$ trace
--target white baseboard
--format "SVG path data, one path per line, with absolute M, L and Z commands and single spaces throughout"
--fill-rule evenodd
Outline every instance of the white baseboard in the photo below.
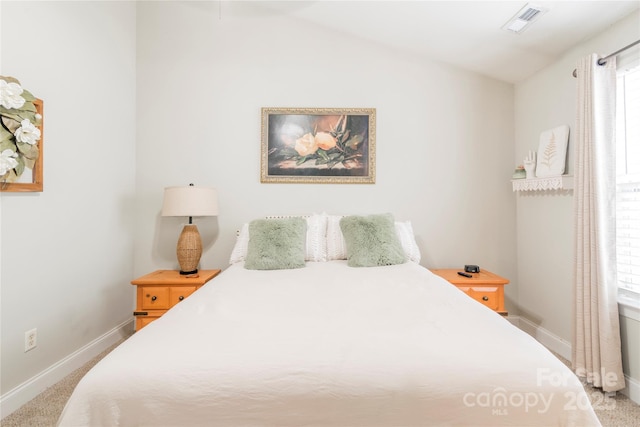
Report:
M 640 406 L 640 382 L 636 380 L 631 378 L 627 375 L 625 375 L 626 387 L 620 392 L 627 396 L 631 400 Z
M 133 330 L 133 320 L 129 319 L 114 328 L 51 366 L 38 374 L 4 394 L 0 398 L 0 403 L 1 413 L 3 418 L 12 413 L 31 400 L 39 394 L 85 364 L 99 354 L 111 346 L 124 338 L 129 336 Z
M 516 326 L 533 337 L 546 347 L 552 351 L 555 352 L 566 359 L 571 360 L 572 355 L 571 348 L 571 344 L 567 341 L 538 325 L 523 317 L 518 317 Z
M 572 357 L 571 344 L 565 340 L 523 317 L 517 316 L 509 316 L 507 319 L 513 324 L 533 337 L 550 350 L 557 353 L 566 359 L 571 360 Z M 621 392 L 634 402 L 640 405 L 640 382 L 625 374 L 626 386 Z

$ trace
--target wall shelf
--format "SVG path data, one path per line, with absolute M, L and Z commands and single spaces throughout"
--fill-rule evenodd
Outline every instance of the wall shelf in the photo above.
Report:
M 533 191 L 556 190 L 573 190 L 573 176 L 563 175 L 559 176 L 525 179 L 515 179 L 511 180 L 514 192 L 519 191 Z

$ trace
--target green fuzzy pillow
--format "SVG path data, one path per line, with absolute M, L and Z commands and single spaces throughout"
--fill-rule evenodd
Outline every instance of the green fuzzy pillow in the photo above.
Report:
M 396 232 L 393 215 L 389 214 L 379 214 L 381 215 L 358 216 L 346 216 L 339 221 L 346 245 L 348 265 L 352 267 L 366 267 L 392 265 L 405 263 L 407 259 Z
M 305 244 L 307 221 L 303 218 L 287 218 L 285 219 L 273 219 L 255 220 L 249 223 L 249 237 L 248 248 L 244 266 L 246 269 L 259 270 L 271 270 L 300 268 L 305 267 Z

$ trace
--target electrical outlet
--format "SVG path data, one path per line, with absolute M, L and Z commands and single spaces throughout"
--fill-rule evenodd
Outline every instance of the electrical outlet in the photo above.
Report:
M 37 346 L 37 329 L 35 328 L 25 332 L 25 341 L 24 346 L 25 344 L 24 352 L 27 352 L 31 350 Z

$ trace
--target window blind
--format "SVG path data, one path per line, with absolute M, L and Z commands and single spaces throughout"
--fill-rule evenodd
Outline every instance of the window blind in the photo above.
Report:
M 629 182 L 619 181 L 617 188 L 616 206 L 617 214 L 616 222 L 617 230 L 616 234 L 617 258 L 617 272 L 619 287 L 640 294 L 640 182 L 631 180 Z
M 636 304 L 640 304 L 640 119 L 640 67 L 619 76 L 618 80 L 617 131 L 617 167 L 616 222 L 616 241 L 617 273 L 620 299 L 624 301 L 632 301 Z

